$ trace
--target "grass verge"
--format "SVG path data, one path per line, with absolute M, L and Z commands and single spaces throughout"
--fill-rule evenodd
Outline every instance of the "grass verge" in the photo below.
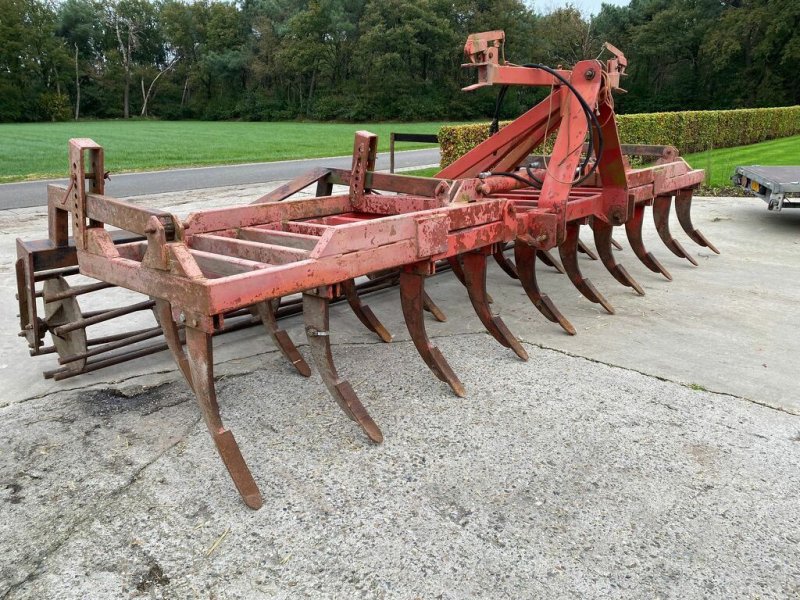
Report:
M 6 182 L 65 176 L 67 172 L 67 140 L 74 137 L 90 137 L 105 148 L 107 168 L 113 172 L 156 170 L 170 168 L 273 161 L 348 155 L 352 153 L 354 132 L 365 129 L 379 135 L 379 151 L 388 151 L 389 132 L 418 133 L 438 133 L 442 122 L 356 124 L 300 122 L 217 122 L 126 120 L 52 123 L 0 124 L 0 182 Z M 428 144 L 403 143 L 397 146 L 398 151 L 432 146 Z
M 709 190 L 720 189 L 725 191 L 726 196 L 733 187 L 730 179 L 734 172 L 735 167 L 745 165 L 783 166 L 788 165 L 800 165 L 800 136 L 793 136 L 745 146 L 712 150 L 688 155 L 684 157 L 692 167 L 706 169 L 706 181 L 703 189 Z
M 379 135 L 379 151 L 388 151 L 389 133 L 393 131 L 408 133 L 436 133 L 444 122 L 363 124 L 298 122 L 199 122 L 195 121 L 107 120 L 57 123 L 0 124 L 0 182 L 6 182 L 66 176 L 66 141 L 72 137 L 90 137 L 105 147 L 107 168 L 113 172 L 143 171 L 182 167 L 245 163 L 347 155 L 352 153 L 353 133 L 363 128 Z M 800 135 L 752 145 L 714 150 L 686 155 L 686 159 L 693 167 L 706 169 L 706 179 L 701 193 L 731 195 L 739 192 L 731 186 L 730 177 L 737 165 L 800 165 Z M 440 169 L 430 168 L 405 172 L 412 175 L 432 176 Z M 430 147 L 426 144 L 405 143 L 398 145 L 398 150 Z
M 431 167 L 419 169 L 406 170 L 396 173 L 402 175 L 414 176 L 427 177 L 432 177 L 436 175 L 441 169 L 441 167 Z

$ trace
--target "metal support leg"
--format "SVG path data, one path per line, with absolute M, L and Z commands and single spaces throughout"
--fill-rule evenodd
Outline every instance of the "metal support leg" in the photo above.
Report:
M 511 348 L 521 360 L 528 360 L 528 355 L 517 338 L 510 332 L 501 318 L 492 314 L 488 303 L 486 291 L 486 270 L 487 266 L 485 250 L 467 253 L 462 256 L 466 285 L 470 300 L 476 313 L 487 330 L 501 345 Z
M 399 279 L 402 308 L 406 324 L 414 344 L 420 355 L 431 370 L 440 380 L 446 382 L 457 396 L 463 397 L 467 394 L 464 387 L 436 346 L 429 339 L 425 330 L 424 313 L 424 282 L 425 276 L 419 273 L 404 271 Z
M 428 292 L 423 292 L 423 307 L 425 311 L 430 312 L 433 317 L 440 322 L 447 322 L 447 316 L 438 306 L 427 293 Z
M 643 243 L 642 232 L 645 208 L 643 204 L 637 204 L 634 209 L 634 215 L 625 224 L 626 235 L 631 246 L 635 254 L 644 265 L 653 272 L 663 274 L 670 282 L 673 278 L 664 266 L 658 261 L 652 253 L 647 250 Z
M 188 354 L 188 361 L 197 401 L 204 420 L 220 455 L 239 493 L 247 506 L 257 510 L 262 506 L 262 496 L 243 457 L 232 433 L 224 427 L 216 398 L 213 374 L 212 336 L 206 332 L 187 326 L 186 335 Z
M 559 273 L 564 274 L 566 273 L 563 267 L 558 260 L 553 256 L 551 252 L 547 250 L 537 249 L 536 253 L 538 258 L 546 265 L 555 268 Z
M 645 292 L 635 279 L 633 279 L 622 265 L 617 263 L 613 255 L 612 244 L 612 239 L 613 225 L 597 219 L 593 219 L 591 225 L 593 230 L 596 248 L 603 264 L 616 280 L 620 283 L 635 290 L 637 294 L 644 296 Z
M 614 314 L 614 309 L 606 299 L 598 292 L 589 279 L 585 278 L 581 273 L 577 257 L 580 227 L 578 223 L 567 223 L 565 240 L 559 247 L 562 263 L 570 279 L 577 289 L 588 299 L 593 302 L 601 304 L 605 310 L 611 314 Z
M 174 320 L 169 302 L 162 299 L 155 299 L 155 304 L 154 311 L 158 322 L 162 329 L 166 342 L 177 365 L 183 374 L 186 381 L 190 388 L 194 390 L 191 372 L 188 360 L 183 348 L 179 335 L 178 327 Z
M 697 262 L 682 246 L 677 240 L 672 237 L 669 227 L 669 216 L 672 202 L 672 198 L 668 196 L 659 196 L 654 199 L 653 206 L 653 214 L 657 231 L 661 239 L 671 252 L 680 258 L 684 258 L 697 267 Z
M 365 327 L 376 334 L 384 342 L 391 342 L 392 336 L 385 327 L 374 314 L 368 305 L 362 303 L 357 292 L 354 280 L 350 279 L 343 282 L 340 285 L 352 310 Z
M 271 300 L 256 304 L 256 309 L 261 320 L 268 334 L 284 356 L 295 368 L 301 375 L 308 377 L 312 374 L 308 365 L 285 330 L 279 328 L 275 314 L 276 307 Z
M 383 436 L 378 426 L 370 416 L 357 396 L 349 382 L 339 376 L 334 364 L 331 350 L 329 330 L 329 302 L 328 298 L 309 293 L 303 293 L 303 312 L 308 340 L 314 361 L 323 381 L 331 394 L 345 413 L 360 425 L 369 438 L 377 443 L 383 442 Z
M 515 244 L 515 259 L 522 286 L 532 303 L 547 319 L 560 325 L 569 335 L 575 335 L 576 331 L 574 327 L 562 314 L 546 294 L 540 292 L 536 276 L 536 259 L 540 252 L 536 248 L 518 240 Z
M 506 244 L 498 244 L 493 253 L 494 259 L 504 272 L 513 279 L 519 279 L 514 263 L 508 260 L 504 253 L 506 249 Z
M 675 199 L 675 203 L 676 211 L 680 225 L 686 234 L 696 243 L 701 246 L 708 248 L 717 254 L 720 254 L 719 250 L 697 229 L 693 225 L 691 219 L 692 190 L 679 191 Z

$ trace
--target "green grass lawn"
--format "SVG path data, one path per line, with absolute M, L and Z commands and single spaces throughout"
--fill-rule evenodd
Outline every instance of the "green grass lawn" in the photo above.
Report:
M 67 140 L 73 137 L 89 137 L 102 145 L 106 153 L 106 167 L 113 172 L 148 170 L 193 166 L 242 163 L 348 155 L 352 153 L 354 131 L 365 129 L 378 134 L 380 151 L 388 151 L 389 132 L 436 134 L 443 123 L 393 123 L 359 124 L 289 122 L 215 122 L 134 120 L 130 121 L 100 121 L 18 124 L 0 124 L 0 182 L 65 176 L 67 171 Z M 430 146 L 425 144 L 399 143 L 396 149 L 405 150 Z
M 429 167 L 427 168 L 417 169 L 402 171 L 397 174 L 425 177 L 432 177 L 436 175 L 441 169 L 441 167 Z
M 800 165 L 800 136 L 793 136 L 745 146 L 721 149 L 686 155 L 685 158 L 692 167 L 706 169 L 706 179 L 705 186 L 710 187 L 732 186 L 730 179 L 736 166 L 747 165 L 779 166 L 790 165 Z
M 357 124 L 286 122 L 217 122 L 132 120 L 21 124 L 0 124 L 0 182 L 65 176 L 67 169 L 67 140 L 72 137 L 90 137 L 105 147 L 107 168 L 113 172 L 152 170 L 179 167 L 256 162 L 347 155 L 352 152 L 353 135 L 356 130 L 365 129 L 378 134 L 380 151 L 388 151 L 389 132 L 420 133 L 436 133 L 443 122 Z M 706 169 L 708 187 L 728 186 L 734 169 L 737 165 L 785 165 L 800 164 L 800 135 L 742 147 L 721 149 L 687 155 L 686 159 L 693 167 Z M 425 144 L 401 143 L 397 150 L 420 148 Z M 430 177 L 439 169 L 426 169 L 422 174 Z

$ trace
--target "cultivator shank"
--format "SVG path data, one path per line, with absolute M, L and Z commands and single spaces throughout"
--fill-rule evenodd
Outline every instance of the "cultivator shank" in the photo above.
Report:
M 357 132 L 351 170 L 318 169 L 247 205 L 197 211 L 184 218 L 105 196 L 103 150 L 89 139 L 70 140 L 70 185 L 49 190 L 49 240 L 19 243 L 17 268 L 22 330 L 33 353 L 57 353 L 63 366 L 48 375 L 63 378 L 168 348 L 194 394 L 215 445 L 246 505 L 260 508 L 261 495 L 234 438 L 222 421 L 214 387 L 212 335 L 259 323 L 295 370 L 306 377 L 312 370 L 277 319 L 302 312 L 312 361 L 341 410 L 360 426 L 370 440 L 381 443 L 383 434 L 346 378 L 336 370 L 332 354 L 329 304 L 345 300 L 361 322 L 382 341 L 391 342 L 391 334 L 362 299 L 368 292 L 398 285 L 403 315 L 415 347 L 434 375 L 462 397 L 467 389 L 426 332 L 426 310 L 438 320 L 447 318 L 425 292 L 425 280 L 439 271 L 452 270 L 466 288 L 476 314 L 492 338 L 524 361 L 528 352 L 491 308 L 486 285 L 487 261 L 491 256 L 509 276 L 518 279 L 537 310 L 572 335 L 576 330 L 537 284 L 536 259 L 565 273 L 583 296 L 613 314 L 613 307 L 580 270 L 578 253 L 594 254 L 580 242 L 580 226 L 590 225 L 599 258 L 615 280 L 643 296 L 645 290 L 613 256 L 613 227 L 623 225 L 636 256 L 651 270 L 672 277 L 643 245 L 641 230 L 645 206 L 652 205 L 659 235 L 672 252 L 697 264 L 668 230 L 669 214 L 674 197 L 680 223 L 693 241 L 716 251 L 689 219 L 692 189 L 703 180 L 703 171 L 692 170 L 671 147 L 622 147 L 616 129 L 612 96 L 627 63 L 617 50 L 608 62 L 581 61 L 570 70 L 555 70 L 539 65 L 515 66 L 503 60 L 501 31 L 471 36 L 465 49 L 470 67 L 478 70 L 478 87 L 493 85 L 538 85 L 552 88 L 549 97 L 430 179 L 374 172 L 377 138 L 368 132 Z M 78 297 L 116 286 L 142 294 L 141 302 L 92 314 L 80 312 Z M 93 339 L 85 334 L 88 326 L 150 309 L 157 319 L 157 326 Z M 657 157 L 653 165 L 631 169 L 628 155 Z M 316 182 L 317 197 L 287 200 L 291 195 Z M 552 155 L 536 158 L 530 154 L 555 135 Z M 70 287 L 65 278 L 78 274 L 98 281 Z M 347 185 L 347 193 L 332 194 L 334 184 Z M 52 335 L 53 347 L 42 346 L 46 331 Z M 38 315 L 37 297 L 44 299 L 44 317 Z M 504 252 L 513 249 L 513 262 Z

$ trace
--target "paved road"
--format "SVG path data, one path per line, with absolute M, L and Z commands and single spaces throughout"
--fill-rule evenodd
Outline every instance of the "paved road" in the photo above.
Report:
M 150 172 L 113 175 L 106 188 L 108 195 L 120 197 L 237 185 L 245 185 L 290 179 L 315 167 L 324 166 L 340 168 L 350 168 L 351 156 L 308 159 L 236 165 L 180 169 Z M 66 179 L 56 179 L 6 184 L 0 185 L 0 210 L 46 205 L 46 184 L 55 183 L 65 185 Z M 396 168 L 431 165 L 439 163 L 439 148 L 396 152 Z M 389 168 L 389 153 L 380 153 L 376 167 L 380 170 Z

